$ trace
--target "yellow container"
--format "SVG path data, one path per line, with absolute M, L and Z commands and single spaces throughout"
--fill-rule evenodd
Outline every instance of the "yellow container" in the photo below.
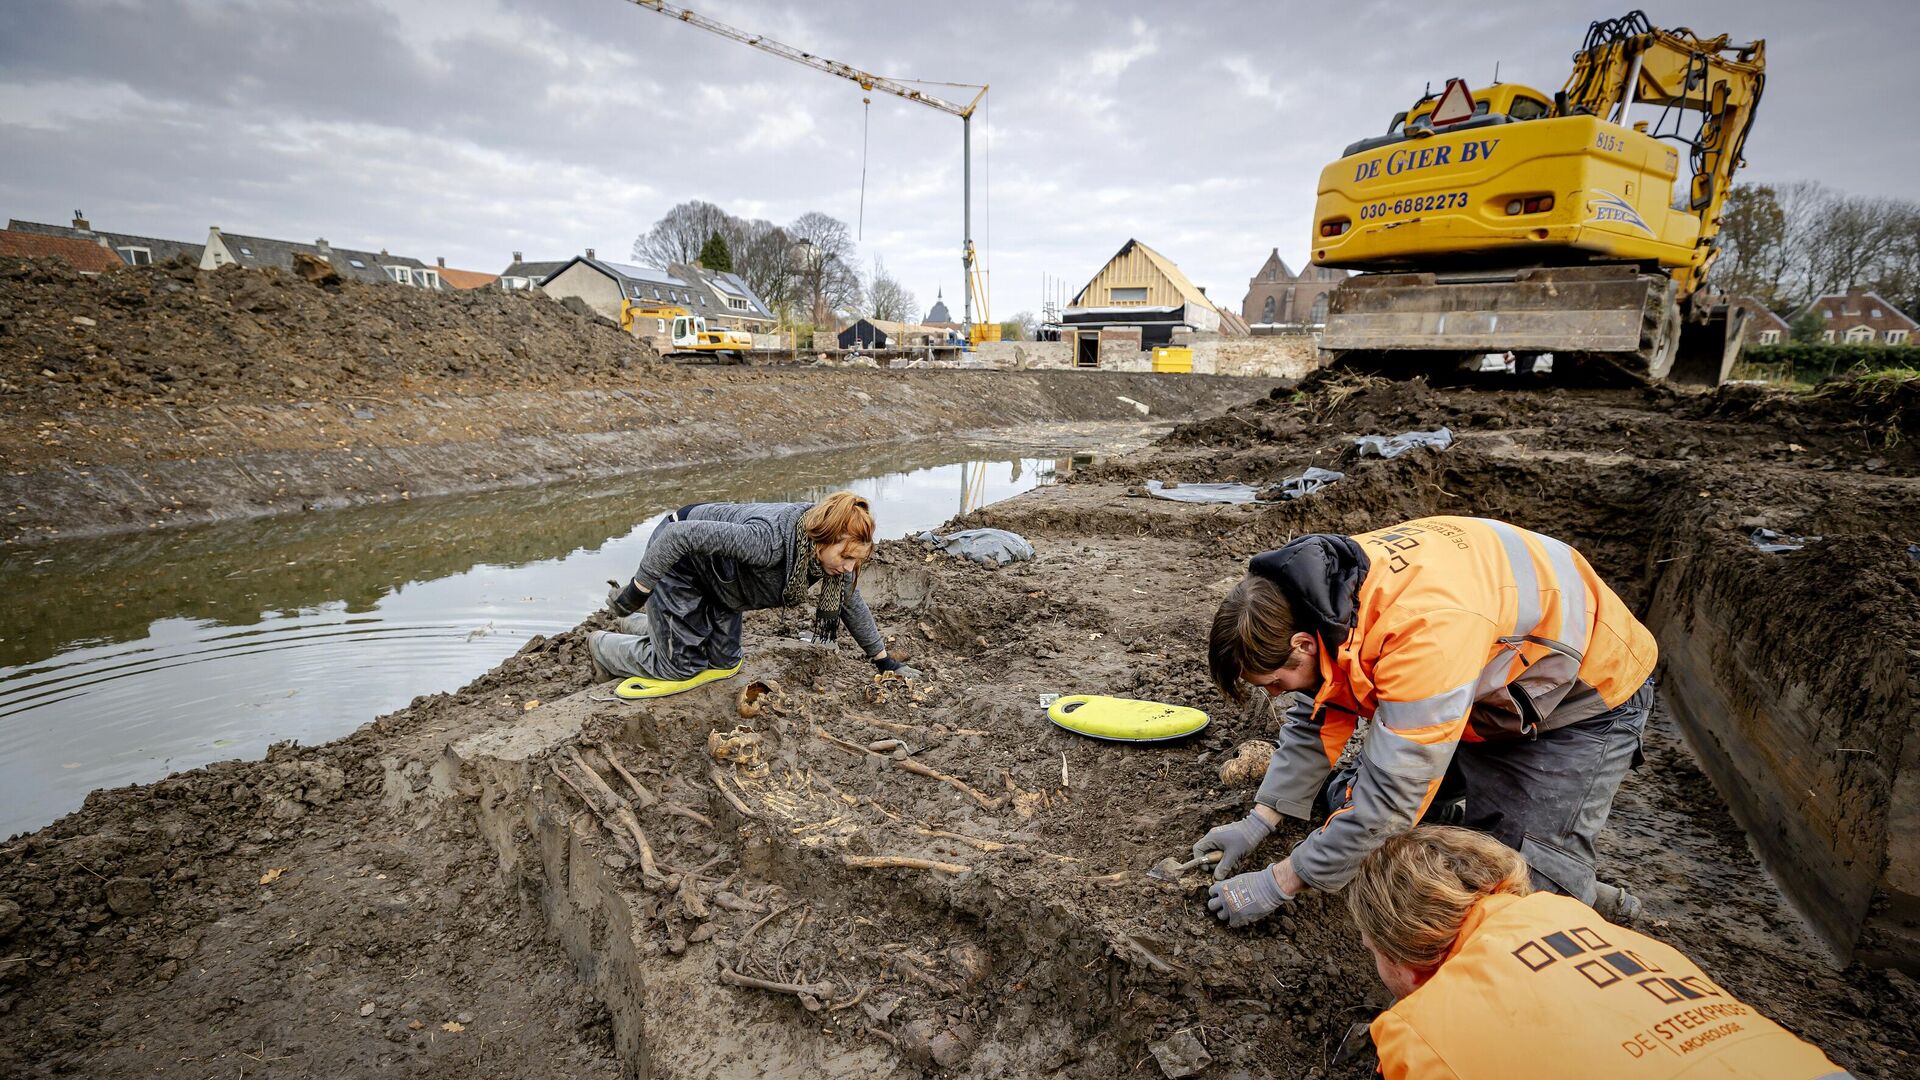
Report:
M 1192 350 L 1190 346 L 1157 346 L 1152 351 L 1152 370 L 1156 372 L 1177 373 L 1191 373 L 1193 368 Z

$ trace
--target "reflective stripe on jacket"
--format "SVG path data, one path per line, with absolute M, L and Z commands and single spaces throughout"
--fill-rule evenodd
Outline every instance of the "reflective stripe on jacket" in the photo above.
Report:
M 1824 1080 L 1848 1077 L 1820 1051 L 1729 994 L 1679 951 L 1654 939 L 1611 924 L 1578 900 L 1547 893 L 1490 896 L 1472 909 L 1452 950 L 1432 978 L 1380 1016 L 1370 1025 L 1383 1074 L 1389 1080 L 1477 1080 L 1548 1074 L 1563 1080 L 1660 1080 L 1740 1077 L 1758 1080 Z
M 1349 796 L 1292 854 L 1294 869 L 1313 888 L 1338 889 L 1350 878 L 1359 861 L 1387 836 L 1413 826 L 1435 793 L 1459 741 L 1526 738 L 1597 715 L 1626 701 L 1649 678 L 1658 655 L 1654 639 L 1577 551 L 1562 541 L 1490 519 L 1435 516 L 1352 537 L 1308 536 L 1251 560 L 1250 569 L 1279 583 L 1304 628 L 1319 634 L 1322 686 L 1313 703 L 1290 708 L 1266 779 L 1255 799 L 1286 815 L 1307 818 L 1313 800 L 1363 716 L 1373 718 Z

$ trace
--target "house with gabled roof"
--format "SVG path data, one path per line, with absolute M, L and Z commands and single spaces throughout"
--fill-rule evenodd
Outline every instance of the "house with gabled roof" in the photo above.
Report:
M 1745 318 L 1744 345 L 1773 345 L 1786 343 L 1791 340 L 1792 332 L 1790 324 L 1755 297 L 1743 296 L 1729 299 L 1729 313 L 1739 313 Z
M 499 280 L 498 275 L 447 267 L 445 257 L 437 257 L 435 269 L 444 288 L 458 291 L 496 287 Z
M 708 271 L 690 264 L 676 263 L 665 269 L 601 260 L 589 248 L 586 254 L 568 261 L 547 277 L 540 290 L 557 299 L 577 297 L 597 312 L 618 321 L 623 300 L 653 306 L 677 306 L 706 319 L 710 327 L 765 332 L 771 330 L 775 320 L 767 306 L 737 274 Z
M 1168 257 L 1131 238 L 1075 296 L 1061 316 L 1061 339 L 1073 342 L 1072 355 L 1075 366 L 1100 366 L 1100 355 L 1126 343 L 1139 352 L 1195 335 L 1246 336 L 1245 322 L 1223 318 L 1221 310 Z
M 0 255 L 27 258 L 57 257 L 66 261 L 82 274 L 93 275 L 122 268 L 125 264 L 116 253 L 99 242 L 49 234 L 9 229 L 0 231 Z
M 124 265 L 135 266 L 165 263 L 177 257 L 186 256 L 198 263 L 202 254 L 202 246 L 187 242 L 95 229 L 81 211 L 76 210 L 71 224 L 66 226 L 10 219 L 7 225 L 7 230 L 63 237 L 101 244 L 115 253 Z
M 394 283 L 438 291 L 441 283 L 437 270 L 414 258 L 394 255 L 383 249 L 376 253 L 355 249 L 336 248 L 321 237 L 310 244 L 228 233 L 216 225 L 210 229 L 200 264 L 202 269 L 218 269 L 231 264 L 251 269 L 272 267 L 291 271 L 295 254 L 304 254 L 329 263 L 342 277 L 367 283 Z
M 538 288 L 553 274 L 568 264 L 569 260 L 545 261 L 526 261 L 521 251 L 513 251 L 512 262 L 498 274 L 498 286 L 505 291 L 524 291 Z
M 1920 324 L 1868 287 L 1855 285 L 1842 293 L 1817 297 L 1801 310 L 1802 314 L 1809 310 L 1817 313 L 1823 324 L 1821 337 L 1826 343 L 1847 344 L 1915 344 L 1914 335 Z
M 1324 325 L 1328 303 L 1327 297 L 1347 276 L 1346 270 L 1308 265 L 1296 274 L 1273 248 L 1263 265 L 1250 280 L 1248 290 L 1241 304 L 1240 314 L 1244 322 L 1260 327 Z

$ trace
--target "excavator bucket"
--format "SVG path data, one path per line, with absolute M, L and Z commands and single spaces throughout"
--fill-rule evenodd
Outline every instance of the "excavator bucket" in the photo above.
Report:
M 1673 282 L 1663 275 L 1643 273 L 1633 266 L 1616 265 L 1477 271 L 1370 274 L 1350 279 L 1331 294 L 1321 350 L 1336 360 L 1355 354 L 1402 362 L 1418 362 L 1424 353 L 1438 361 L 1496 352 L 1549 353 L 1569 359 L 1599 357 L 1654 379 L 1667 376 L 1680 330 Z
M 1716 304 L 1699 318 L 1689 318 L 1683 323 L 1675 357 L 1667 377 L 1672 382 L 1710 387 L 1717 386 L 1728 378 L 1743 346 L 1747 322 L 1745 310 Z

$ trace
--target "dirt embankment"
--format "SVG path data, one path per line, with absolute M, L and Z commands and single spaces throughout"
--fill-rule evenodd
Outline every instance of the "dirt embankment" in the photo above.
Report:
M 84 278 L 56 262 L 6 260 L 0 270 L 0 451 L 10 467 L 0 477 L 1 541 L 17 543 L 628 472 L 654 467 L 872 444 L 902 438 L 1038 423 L 1139 418 L 1184 418 L 1212 412 L 1265 390 L 1260 381 L 1109 373 L 712 368 L 660 363 L 647 347 L 595 315 L 539 297 L 480 290 L 450 295 L 345 282 L 317 285 L 291 274 L 164 265 Z
M 1363 1077 L 1369 1061 L 1334 1059 L 1344 1033 L 1386 1003 L 1337 898 L 1313 897 L 1251 931 L 1224 931 L 1204 912 L 1204 877 L 1157 883 L 1143 871 L 1246 808 L 1252 791 L 1223 784 L 1218 768 L 1277 722 L 1264 707 L 1227 711 L 1206 684 L 1202 637 L 1213 607 L 1253 553 L 1305 531 L 1359 531 L 1428 512 L 1490 513 L 1573 540 L 1662 635 L 1668 689 L 1699 705 L 1674 673 L 1734 672 L 1716 685 L 1742 717 L 1762 695 L 1802 723 L 1856 848 L 1886 864 L 1888 828 L 1868 811 L 1895 801 L 1920 672 L 1920 569 L 1900 544 L 1920 516 L 1911 461 L 1884 434 L 1912 430 L 1912 412 L 1883 415 L 1873 443 L 1817 401 L 1786 409 L 1798 430 L 1750 402 L 1635 392 L 1441 393 L 1416 385 L 1329 381 L 1191 426 L 1152 453 L 976 512 L 967 522 L 1020 530 L 1040 551 L 1035 561 L 992 572 L 887 543 L 863 581 L 893 648 L 929 674 L 920 686 L 875 681 L 865 664 L 794 643 L 799 614 L 750 616 L 748 668 L 737 681 L 654 703 L 620 703 L 589 682 L 580 630 L 540 641 L 459 693 L 425 698 L 344 740 L 93 796 L 80 813 L 0 848 L 0 1064 L 10 1074 L 342 1075 L 382 1068 L 430 1076 L 796 1075 L 1155 1076 L 1176 1047 L 1204 1046 L 1212 1075 Z M 1912 1074 L 1920 989 L 1897 970 L 1834 965 L 1755 860 L 1743 832 L 1664 710 L 1602 838 L 1603 874 L 1643 896 L 1648 931 L 1681 945 L 1728 989 L 1804 1035 L 1862 1078 Z M 1206 732 L 1173 746 L 1089 742 L 1045 723 L 1040 694 L 1096 691 L 1202 704 L 1215 712 Z M 1220 508 L 1127 496 L 1141 478 L 1273 480 L 1304 465 L 1336 463 L 1350 476 L 1299 503 Z M 1462 435 L 1453 449 L 1381 462 L 1349 459 L 1350 436 L 1443 424 Z M 1762 555 L 1745 538 L 1752 523 L 1822 539 L 1786 556 Z M 733 692 L 751 679 L 778 685 L 744 716 Z M 1703 590 L 1723 601 L 1690 614 L 1680 599 Z M 1705 661 L 1683 655 L 1693 632 L 1708 640 Z M 587 771 L 622 795 L 630 825 Z M 1714 716 L 1693 715 L 1688 737 L 1713 730 Z M 1289 824 L 1267 855 L 1300 836 Z

